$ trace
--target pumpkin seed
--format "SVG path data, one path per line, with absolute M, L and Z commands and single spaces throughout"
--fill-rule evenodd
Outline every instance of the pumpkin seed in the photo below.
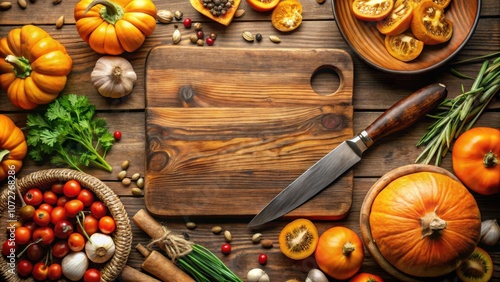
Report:
M 199 31 L 202 30 L 202 24 L 199 22 L 197 22 L 193 24 L 193 26 L 195 30 L 195 31 Z
M 120 171 L 117 175 L 118 180 L 123 180 L 126 176 L 127 172 L 125 170 L 121 170 L 123 171 Z
M 196 223 L 192 222 L 187 222 L 186 225 L 187 228 L 190 229 L 195 229 L 197 227 Z
M 125 170 L 129 168 L 130 162 L 129 160 L 126 160 L 122 162 L 121 167 L 124 171 Z
M 245 40 L 249 42 L 253 42 L 255 40 L 255 36 L 250 32 L 248 31 L 244 31 L 242 34 L 242 36 Z
M 242 17 L 245 13 L 246 11 L 243 9 L 239 9 L 235 11 L 234 17 L 237 18 Z
M 269 239 L 263 239 L 265 240 L 261 240 L 261 246 L 267 249 L 268 248 L 272 248 L 273 246 L 273 241 Z
M 269 37 L 270 41 L 274 43 L 280 43 L 281 41 L 281 39 L 277 36 L 272 36 L 274 35 L 270 36 Z
M 226 230 L 224 232 L 224 237 L 226 242 L 228 242 L 228 243 L 232 241 L 232 235 L 230 231 Z
M 143 179 L 142 177 L 138 179 L 136 183 L 137 187 L 141 189 L 144 188 L 144 177 Z
M 260 242 L 262 238 L 262 234 L 260 233 L 255 233 L 252 237 L 252 242 L 254 243 L 258 243 Z
M 172 22 L 173 18 L 174 17 L 172 12 L 167 10 L 159 10 L 157 13 L 157 18 L 160 23 L 164 23 L 166 24 Z
M 12 6 L 11 2 L 1 2 L 0 5 L 0 10 L 7 10 L 11 8 Z
M 183 16 L 183 13 L 180 11 L 175 11 L 174 14 L 174 18 L 177 20 L 181 20 Z
M 142 196 L 142 190 L 138 188 L 135 188 L 135 187 L 131 189 L 131 193 L 135 196 Z
M 181 32 L 176 28 L 172 35 L 172 40 L 174 44 L 178 44 L 181 40 Z
M 214 226 L 212 229 L 212 233 L 216 234 L 220 234 L 221 230 L 222 232 L 222 227 L 220 226 Z
M 124 186 L 129 186 L 131 183 L 131 179 L 129 178 L 123 178 L 125 179 L 121 179 L 123 180 L 121 181 Z
M 57 29 L 59 29 L 63 27 L 64 23 L 64 16 L 60 16 L 56 21 L 55 25 Z
M 136 181 L 140 178 L 141 174 L 139 173 L 134 173 L 131 178 L 133 180 L 131 181 Z
M 23 9 L 25 9 L 27 7 L 27 3 L 26 0 L 18 0 L 18 5 Z

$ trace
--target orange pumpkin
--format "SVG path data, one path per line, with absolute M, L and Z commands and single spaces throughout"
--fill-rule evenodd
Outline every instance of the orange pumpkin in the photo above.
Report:
M 74 16 L 77 30 L 81 38 L 89 44 L 94 51 L 101 54 L 119 55 L 126 51 L 131 53 L 141 47 L 147 36 L 151 35 L 155 29 L 156 25 L 157 10 L 154 4 L 151 0 L 82 0 L 76 4 L 74 11 Z
M 6 37 L 0 39 L 0 55 L 3 59 L 0 62 L 0 84 L 3 90 L 5 90 L 13 104 L 24 109 L 32 109 L 36 107 L 40 104 L 46 104 L 52 102 L 59 94 L 66 85 L 67 77 L 71 70 L 72 66 L 72 58 L 68 55 L 64 46 L 50 36 L 47 32 L 40 28 L 32 25 L 26 25 L 21 28 L 17 28 L 10 31 Z
M 402 176 L 389 183 L 376 197 L 372 204 L 369 219 L 371 233 L 374 241 L 383 257 L 396 268 L 405 273 L 416 276 L 425 277 L 437 277 L 448 273 L 454 270 L 462 260 L 466 258 L 473 252 L 480 237 L 481 222 L 480 211 L 474 198 L 464 185 L 448 176 L 439 173 L 429 172 L 418 172 Z
M 14 173 L 19 171 L 22 166 L 22 161 L 27 153 L 27 146 L 24 135 L 21 129 L 15 125 L 13 121 L 9 117 L 0 114 L 0 181 L 5 180 L 9 175 L 14 176 Z

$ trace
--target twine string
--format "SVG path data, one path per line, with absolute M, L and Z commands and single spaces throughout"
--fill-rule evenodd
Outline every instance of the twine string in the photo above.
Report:
M 162 250 L 163 248 L 167 255 L 174 263 L 179 258 L 184 256 L 188 254 L 192 251 L 192 246 L 194 243 L 186 240 L 181 236 L 173 234 L 171 231 L 164 226 L 162 226 L 163 231 L 163 235 L 157 239 L 153 239 L 146 247 L 149 249 L 152 245 L 157 244 L 157 243 L 163 245 Z

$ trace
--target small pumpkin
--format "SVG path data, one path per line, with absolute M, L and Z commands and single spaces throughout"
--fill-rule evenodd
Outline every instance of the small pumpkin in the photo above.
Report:
M 3 59 L 0 62 L 0 85 L 7 93 L 12 103 L 18 107 L 25 109 L 31 109 L 35 108 L 40 104 L 46 104 L 52 102 L 59 94 L 66 85 L 67 77 L 72 68 L 72 60 L 63 45 L 51 37 L 47 32 L 40 28 L 33 25 L 25 25 L 25 26 L 11 30 L 6 37 L 0 39 L 0 55 Z
M 357 273 L 361 267 L 364 260 L 364 251 L 362 242 L 359 236 L 352 230 L 346 227 L 340 226 L 336 226 L 327 230 L 320 236 L 315 253 L 315 259 L 320 269 L 328 275 L 336 279 L 341 280 L 348 279 Z
M 130 62 L 124 58 L 116 56 L 104 56 L 98 59 L 91 74 L 91 81 L 100 94 L 105 97 L 114 98 L 121 98 L 131 93 L 137 80 L 137 76 Z
M 225 26 L 228 26 L 232 21 L 234 17 L 235 13 L 239 6 L 241 2 L 241 0 L 233 0 L 233 3 L 231 7 L 226 10 L 223 14 L 217 15 L 212 14 L 211 9 L 207 7 L 205 7 L 202 1 L 203 0 L 190 0 L 191 6 L 197 10 L 197 11 L 211 19 Z
M 444 174 L 424 171 L 407 174 L 393 180 L 381 190 L 373 201 L 369 218 L 370 230 L 374 241 L 383 257 L 396 268 L 407 274 L 422 277 L 435 277 L 443 275 L 455 270 L 462 260 L 468 257 L 473 252 L 480 237 L 481 225 L 481 218 L 479 208 L 472 194 L 459 182 Z
M 132 52 L 141 47 L 147 36 L 150 36 L 156 28 L 156 22 L 157 12 L 156 7 L 151 0 L 82 0 L 76 4 L 74 11 L 74 16 L 77 30 L 81 38 L 90 45 L 95 52 L 102 54 L 119 55 L 125 52 Z
M 483 195 L 490 195 L 500 192 L 500 129 L 485 127 L 477 127 L 466 131 L 459 136 L 454 145 L 452 151 L 452 159 L 453 169 L 456 175 L 462 182 L 467 187 L 473 191 Z
M 9 117 L 0 114 L 0 181 L 6 180 L 7 176 L 19 171 L 22 166 L 22 162 L 27 153 L 27 144 L 23 133 L 21 129 L 15 125 L 13 121 Z

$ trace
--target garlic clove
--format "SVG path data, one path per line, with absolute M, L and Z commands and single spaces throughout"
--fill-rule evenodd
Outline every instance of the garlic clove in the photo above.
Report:
M 308 273 L 308 275 L 305 281 L 308 282 L 327 282 L 329 281 L 325 274 L 320 270 L 315 268 L 313 269 L 311 269 Z
M 247 280 L 250 282 L 269 282 L 270 280 L 270 279 L 267 273 L 263 270 L 259 268 L 253 268 L 255 269 L 251 269 L 247 274 Z
M 500 227 L 498 224 L 496 219 L 488 219 L 490 220 L 486 220 L 482 221 L 481 226 L 481 235 L 480 240 L 483 244 L 492 246 L 497 244 L 498 241 L 500 237 Z

